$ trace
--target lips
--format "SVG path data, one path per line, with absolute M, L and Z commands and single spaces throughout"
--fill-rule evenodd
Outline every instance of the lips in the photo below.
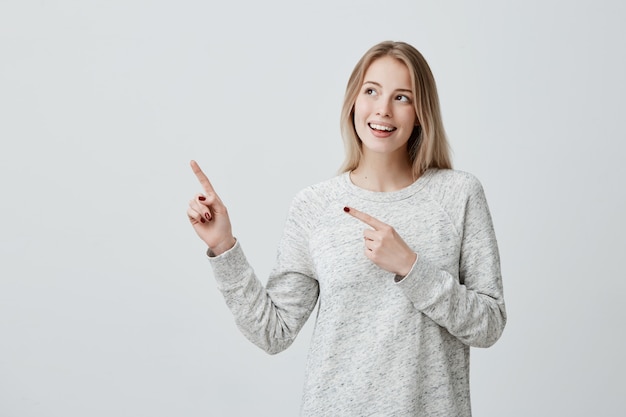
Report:
M 368 126 L 373 130 L 381 132 L 392 132 L 396 130 L 396 128 L 392 126 L 385 125 L 374 123 L 368 123 Z
M 393 126 L 386 124 L 374 123 L 370 122 L 368 125 L 372 136 L 379 139 L 388 139 L 394 135 L 397 128 Z

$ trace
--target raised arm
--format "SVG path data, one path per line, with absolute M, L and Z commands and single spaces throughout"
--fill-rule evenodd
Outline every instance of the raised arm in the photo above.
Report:
M 199 237 L 207 244 L 209 257 L 217 284 L 240 330 L 249 340 L 270 354 L 278 353 L 290 346 L 315 307 L 319 293 L 318 283 L 313 277 L 314 273 L 307 249 L 308 228 L 305 224 L 309 214 L 301 209 L 307 205 L 299 204 L 291 207 L 279 249 L 276 264 L 265 287 L 248 262 L 241 246 L 232 235 L 231 225 L 226 207 L 220 199 L 209 180 L 195 161 L 191 161 L 191 168 L 202 186 L 204 192 L 196 195 L 189 203 L 187 214 L 191 223 Z

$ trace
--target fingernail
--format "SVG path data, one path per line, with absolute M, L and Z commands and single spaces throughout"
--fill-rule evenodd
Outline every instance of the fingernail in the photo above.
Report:
M 199 196 L 198 198 L 200 201 L 204 201 L 207 199 L 203 196 Z
M 350 208 L 346 206 L 346 207 L 343 208 L 344 212 L 348 213 L 350 210 Z
M 204 214 L 206 215 L 205 216 L 207 220 L 210 220 L 211 218 L 210 214 L 208 212 Z
M 201 222 L 204 223 L 206 222 L 205 219 L 201 217 Z

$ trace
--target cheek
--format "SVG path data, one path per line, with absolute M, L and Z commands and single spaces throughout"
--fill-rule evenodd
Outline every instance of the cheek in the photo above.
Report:
M 355 102 L 354 108 L 355 120 L 361 120 L 366 117 L 368 112 L 366 103 L 362 100 L 357 99 Z
M 405 113 L 403 115 L 403 119 L 406 121 L 407 125 L 411 125 L 411 129 L 417 122 L 417 117 L 414 110 L 411 108 L 407 109 L 405 109 Z

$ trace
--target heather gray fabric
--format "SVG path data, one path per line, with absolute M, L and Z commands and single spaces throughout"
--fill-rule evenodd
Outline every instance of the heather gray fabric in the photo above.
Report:
M 396 192 L 372 192 L 357 187 L 343 174 L 302 190 L 294 199 L 289 211 L 275 266 L 264 288 L 245 258 L 241 243 L 219 256 L 209 256 L 218 285 L 243 334 L 262 349 L 273 354 L 289 347 L 319 300 L 318 313 L 309 353 L 301 416 L 429 416 L 462 417 L 471 415 L 469 384 L 469 346 L 489 347 L 501 336 L 506 320 L 498 251 L 490 214 L 481 184 L 472 174 L 451 170 L 429 170 L 412 185 Z M 350 206 L 367 213 L 392 226 L 419 255 L 409 275 L 397 282 L 394 275 L 376 266 L 364 255 L 363 230 L 367 226 L 343 211 L 343 206 Z

